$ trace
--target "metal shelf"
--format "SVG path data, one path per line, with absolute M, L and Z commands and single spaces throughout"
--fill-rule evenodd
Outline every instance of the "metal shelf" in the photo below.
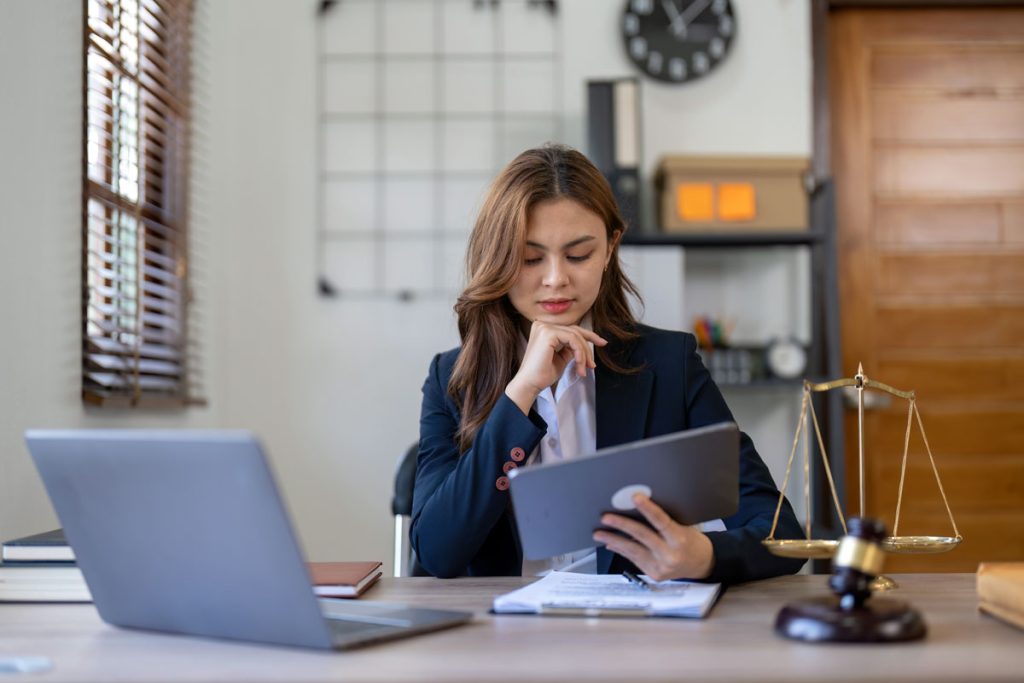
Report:
M 627 231 L 621 244 L 639 246 L 674 246 L 704 248 L 719 247 L 759 247 L 816 244 L 822 240 L 820 233 L 813 231 L 738 233 L 648 233 Z
M 715 382 L 720 389 L 727 390 L 764 390 L 787 389 L 800 389 L 802 386 L 802 379 L 790 380 L 774 378 L 757 380 L 747 382 Z

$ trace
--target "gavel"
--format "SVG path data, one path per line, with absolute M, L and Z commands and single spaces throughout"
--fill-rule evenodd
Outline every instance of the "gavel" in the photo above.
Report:
M 872 597 L 871 583 L 881 572 L 886 554 L 881 543 L 885 536 L 885 525 L 874 518 L 855 517 L 848 520 L 848 531 L 840 542 L 833 559 L 833 571 L 827 583 L 834 594 L 785 605 L 776 617 L 775 631 L 784 637 L 811 642 L 897 642 L 921 639 L 926 635 L 927 628 L 919 612 L 903 602 L 886 598 Z

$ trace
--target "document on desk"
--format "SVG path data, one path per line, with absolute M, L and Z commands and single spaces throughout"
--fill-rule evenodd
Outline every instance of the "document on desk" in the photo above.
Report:
M 721 584 L 708 584 L 680 581 L 650 582 L 650 588 L 642 588 L 620 575 L 580 574 L 554 571 L 535 582 L 515 591 L 496 597 L 493 602 L 493 612 L 500 614 L 543 614 L 597 616 L 637 616 L 701 618 L 707 615 L 721 589 Z

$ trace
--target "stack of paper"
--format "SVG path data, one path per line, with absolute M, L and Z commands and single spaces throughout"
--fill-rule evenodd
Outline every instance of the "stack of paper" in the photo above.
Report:
M 649 589 L 641 588 L 620 575 L 601 575 L 552 572 L 540 580 L 515 591 L 496 597 L 493 602 L 493 611 L 497 613 L 576 614 L 587 616 L 643 616 L 700 618 L 706 616 L 720 591 L 721 585 L 678 581 L 651 582 Z

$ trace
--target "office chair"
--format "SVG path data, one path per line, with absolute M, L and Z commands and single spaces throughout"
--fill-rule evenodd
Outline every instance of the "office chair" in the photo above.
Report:
M 395 475 L 394 488 L 391 507 L 394 518 L 394 577 L 415 576 L 431 576 L 419 565 L 409 540 L 409 526 L 412 508 L 418 449 L 418 442 L 415 442 L 405 451 L 399 459 Z

